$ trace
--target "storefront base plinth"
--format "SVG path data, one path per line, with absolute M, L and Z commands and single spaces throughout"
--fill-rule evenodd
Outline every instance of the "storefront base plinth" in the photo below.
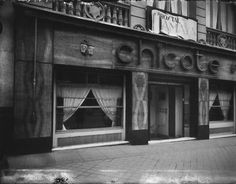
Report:
M 198 126 L 198 133 L 197 138 L 200 139 L 209 139 L 209 125 L 200 125 L 202 126 Z
M 148 130 L 133 130 L 131 134 L 130 141 L 131 144 L 134 145 L 144 145 L 148 144 Z
M 6 152 L 8 152 L 9 147 L 11 142 L 13 129 L 14 129 L 13 126 L 13 108 L 11 107 L 0 107 L 0 141 L 0 154 L 2 154 Z
M 52 146 L 52 137 L 40 137 L 42 138 L 38 138 L 20 139 L 16 139 L 11 142 L 13 142 L 11 147 L 9 149 L 10 154 L 14 154 L 12 155 L 19 154 L 27 154 L 40 153 L 51 152 Z

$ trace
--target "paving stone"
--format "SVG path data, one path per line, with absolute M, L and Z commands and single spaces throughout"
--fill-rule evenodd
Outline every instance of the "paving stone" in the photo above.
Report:
M 82 149 L 61 151 L 43 154 L 27 155 L 12 157 L 8 158 L 10 165 L 9 169 L 2 178 L 3 181 L 10 181 L 9 177 L 14 178 L 10 182 L 20 183 L 40 183 L 43 177 L 52 177 L 49 173 L 45 172 L 40 174 L 41 180 L 28 180 L 20 170 L 13 172 L 9 171 L 16 169 L 29 169 L 29 176 L 36 175 L 34 168 L 40 168 L 43 170 L 55 171 L 59 169 L 64 169 L 71 173 L 70 180 L 76 183 L 85 183 L 89 182 L 96 183 L 110 183 L 114 184 L 119 183 L 173 183 L 181 184 L 186 183 L 196 184 L 207 183 L 236 183 L 236 137 L 227 138 L 206 140 L 198 140 L 174 143 L 164 143 L 141 146 L 137 146 L 125 145 Z

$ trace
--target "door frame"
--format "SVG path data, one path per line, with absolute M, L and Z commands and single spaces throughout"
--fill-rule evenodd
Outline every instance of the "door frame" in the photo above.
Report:
M 182 119 L 183 123 L 182 121 L 182 126 L 183 138 L 184 136 L 184 111 L 185 113 L 184 100 L 185 93 L 184 86 L 186 84 L 182 83 L 178 83 L 166 82 L 150 81 L 148 83 L 148 140 L 151 140 L 150 131 L 150 103 L 151 93 L 150 95 L 151 89 L 150 91 L 152 85 L 153 86 L 159 86 L 163 85 L 168 87 L 168 91 L 170 86 L 175 87 L 181 87 L 182 89 L 182 102 L 183 106 L 182 115 L 183 118 Z M 168 124 L 170 120 L 169 119 L 171 118 L 168 118 Z M 176 131 L 176 125 L 175 127 L 175 133 Z M 167 115 L 170 116 L 170 115 L 171 114 Z M 169 127 L 168 128 L 169 130 Z

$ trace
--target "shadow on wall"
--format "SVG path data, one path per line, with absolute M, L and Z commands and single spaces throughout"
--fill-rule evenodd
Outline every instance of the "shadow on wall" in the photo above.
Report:
M 8 164 L 6 158 L 7 153 L 9 152 L 12 141 L 13 127 L 13 109 L 8 107 L 1 107 L 0 110 L 0 148 L 0 170 L 8 168 Z M 0 175 L 1 177 L 1 173 Z
M 0 171 L 3 169 L 8 167 L 8 164 L 6 160 L 6 154 L 7 154 L 11 144 L 11 136 L 13 132 L 13 74 L 14 66 L 13 68 L 14 56 L 14 35 L 13 37 L 14 31 L 14 11 L 13 6 L 11 1 L 2 1 L 0 5 L 0 63 L 0 93 Z M 1 177 L 1 172 L 0 175 Z

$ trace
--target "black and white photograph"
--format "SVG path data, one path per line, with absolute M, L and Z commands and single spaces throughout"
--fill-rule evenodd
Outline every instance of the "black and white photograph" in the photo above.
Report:
M 0 0 L 0 184 L 136 184 L 236 184 L 236 0 L 28 0 Z

